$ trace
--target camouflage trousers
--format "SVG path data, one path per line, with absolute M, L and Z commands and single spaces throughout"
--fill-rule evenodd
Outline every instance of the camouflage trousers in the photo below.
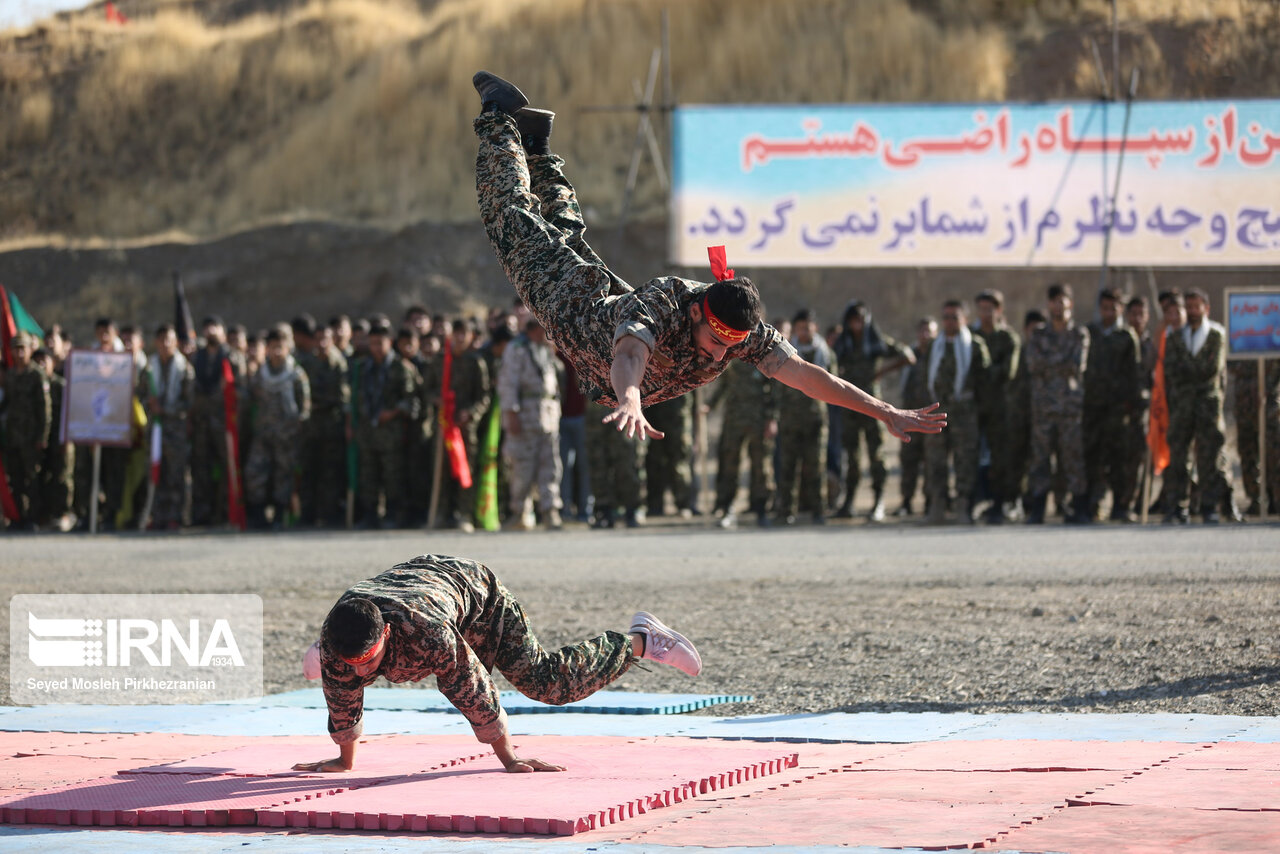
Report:
M 289 430 L 280 425 L 268 429 L 265 424 L 257 426 L 244 471 L 247 504 L 261 506 L 271 502 L 281 510 L 289 508 L 295 487 L 299 430 L 296 424 Z
M 939 434 L 916 435 L 911 445 L 923 441 L 926 469 L 925 488 L 931 507 L 945 509 L 948 500 L 951 470 L 955 472 L 955 495 L 964 502 L 972 502 L 976 492 L 980 441 L 977 413 L 973 402 L 956 400 L 943 405 L 948 417 L 948 426 Z
M 919 485 L 921 472 L 925 457 L 925 444 L 922 436 L 918 436 L 909 443 L 901 443 L 899 457 L 901 472 L 900 489 L 904 506 L 910 504 L 914 499 Z
M 319 519 L 334 525 L 341 519 L 347 484 L 345 421 L 343 413 L 339 412 L 314 413 L 302 428 L 298 463 L 299 479 L 300 513 L 302 521 L 309 524 Z
M 1208 512 L 1218 508 L 1223 497 L 1229 493 L 1231 483 L 1224 454 L 1225 430 L 1222 398 L 1216 395 L 1202 395 L 1194 397 L 1173 397 L 1170 401 L 1170 412 L 1167 436 L 1170 452 L 1170 463 L 1165 472 L 1164 500 L 1166 513 L 1189 510 L 1189 460 L 1194 442 L 1195 463 L 1200 490 L 1198 512 Z
M 783 412 L 779 420 L 778 448 L 780 456 L 777 481 L 776 512 L 779 516 L 792 515 L 797 509 L 801 512 L 820 512 L 824 510 L 823 493 L 826 481 L 822 453 L 826 446 L 827 415 L 825 406 L 804 407 L 801 411 Z M 799 480 L 797 502 L 797 476 Z
M 749 480 L 749 508 L 754 513 L 767 512 L 770 508 L 772 494 L 774 442 L 765 437 L 765 423 L 738 418 L 726 418 L 720 435 L 717 452 L 716 509 L 727 511 L 731 510 L 739 487 L 739 474 L 742 449 L 745 444 L 750 467 Z
M 403 510 L 406 488 L 405 422 L 399 417 L 386 423 L 377 425 L 361 424 L 357 434 L 358 448 L 358 497 L 367 521 L 376 521 L 380 499 L 385 498 L 387 515 L 397 514 Z M 331 463 L 336 466 L 345 466 L 344 462 L 335 460 Z
M 532 429 L 526 424 L 519 435 L 506 433 L 503 440 L 503 453 L 510 465 L 510 493 L 509 506 L 513 514 L 525 514 L 530 509 L 532 488 L 538 487 L 538 508 L 544 511 L 561 508 L 560 483 L 562 474 L 558 432 L 546 432 Z
M 55 521 L 60 517 L 71 512 L 74 486 L 73 479 L 75 468 L 76 446 L 70 443 L 62 444 L 52 440 L 44 452 L 40 475 L 41 503 L 41 514 L 44 521 Z
M 1143 407 L 1130 417 L 1126 426 L 1125 441 L 1126 453 L 1124 459 L 1123 471 L 1124 489 L 1129 498 L 1128 505 L 1122 505 L 1122 510 L 1126 507 L 1141 515 L 1143 498 L 1143 483 L 1147 473 L 1148 463 L 1147 433 L 1150 415 L 1149 408 Z
M 607 319 L 603 297 L 631 292 L 631 287 L 609 271 L 583 238 L 585 224 L 573 189 L 563 174 L 564 161 L 556 155 L 525 155 L 514 119 L 502 113 L 487 112 L 473 122 L 479 143 L 476 167 L 477 195 L 482 220 L 492 245 L 509 281 L 558 346 L 571 354 L 577 349 L 611 354 L 614 325 Z
M 1085 408 L 1082 421 L 1087 485 L 1090 509 L 1096 510 L 1110 488 L 1115 509 L 1128 507 L 1134 498 L 1127 472 L 1127 459 L 1130 453 L 1130 418 L 1121 406 L 1113 405 L 1105 408 Z
M 36 448 L 33 443 L 20 437 L 11 436 L 4 454 L 4 467 L 18 512 L 20 519 L 24 522 L 35 522 L 41 514 L 41 494 L 39 486 L 40 480 L 42 451 Z
M 151 519 L 156 527 L 165 527 L 174 524 L 182 525 L 187 496 L 190 444 L 187 432 L 187 423 L 181 419 L 171 424 L 168 420 L 161 422 L 161 456 L 159 478 L 153 497 Z
M 841 430 L 843 446 L 846 458 L 845 482 L 846 486 L 844 503 L 851 506 L 861 477 L 861 447 L 865 444 L 873 490 L 877 495 L 883 492 L 887 474 L 883 451 L 884 429 L 880 421 L 862 413 L 844 410 Z
M 1054 486 L 1054 464 L 1056 460 L 1056 472 L 1063 477 L 1066 490 L 1076 497 L 1085 497 L 1087 488 L 1083 453 L 1082 414 L 1080 409 L 1069 408 L 1064 411 L 1033 411 L 1031 422 L 1031 447 L 1028 492 L 1033 496 L 1047 495 Z
M 990 420 L 983 430 L 990 456 L 990 465 L 988 473 L 988 485 L 993 499 L 1002 502 L 1011 501 L 1021 495 L 1025 464 L 1019 464 L 1017 443 L 1010 425 L 1010 414 L 1006 408 L 1002 407 L 992 413 Z
M 192 521 L 195 525 L 218 524 L 226 521 L 227 506 L 226 487 L 227 442 L 221 397 L 197 397 L 189 416 L 191 427 Z
M 602 424 L 600 420 L 612 410 L 599 404 L 588 403 L 586 415 L 586 439 L 589 471 L 596 509 L 611 508 L 638 509 L 640 502 L 640 488 L 638 450 L 638 442 L 619 433 L 613 424 Z
M 677 509 L 692 508 L 692 469 L 691 465 L 692 443 L 692 426 L 689 402 L 681 397 L 650 406 L 646 415 L 653 428 L 665 433 L 665 438 L 650 444 L 645 455 L 646 497 L 649 515 L 661 516 L 665 511 L 665 496 L 669 490 Z

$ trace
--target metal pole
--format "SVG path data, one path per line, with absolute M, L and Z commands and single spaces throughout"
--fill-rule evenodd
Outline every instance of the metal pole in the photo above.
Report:
M 1268 519 L 1269 494 L 1267 488 L 1267 475 L 1268 461 L 1266 455 L 1266 410 L 1267 406 L 1266 395 L 1265 369 L 1266 363 L 1265 359 L 1259 358 L 1257 362 L 1258 370 L 1257 388 L 1258 398 L 1258 458 L 1260 462 L 1259 492 L 1260 520 L 1265 523 Z
M 1119 75 L 1119 51 L 1118 28 L 1117 0 L 1111 0 L 1111 4 L 1112 56 L 1112 75 L 1116 88 L 1115 96 L 1118 97 Z
M 1132 71 L 1125 112 L 1117 164 L 1117 171 L 1110 200 L 1107 207 L 1105 223 L 1103 256 L 1100 274 L 1100 288 L 1107 286 L 1110 244 L 1116 216 L 1116 206 L 1120 186 L 1132 105 L 1140 75 L 1136 66 Z
M 91 489 L 89 499 L 90 514 L 89 525 L 89 530 L 92 535 L 97 533 L 99 491 L 100 487 L 101 445 L 96 442 L 93 447 Z

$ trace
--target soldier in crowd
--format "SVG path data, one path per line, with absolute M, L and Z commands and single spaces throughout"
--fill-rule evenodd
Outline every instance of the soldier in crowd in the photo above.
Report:
M 182 525 L 187 498 L 190 445 L 188 417 L 194 401 L 195 371 L 179 349 L 178 339 L 174 325 L 164 324 L 157 328 L 155 335 L 155 352 L 149 359 L 138 384 L 137 397 L 144 402 L 149 423 L 160 426 L 160 471 L 151 506 L 151 528 L 155 530 L 176 530 Z
M 889 372 L 913 363 L 914 355 L 910 349 L 881 332 L 866 306 L 858 300 L 852 300 L 846 308 L 843 319 L 843 330 L 835 345 L 834 353 L 840 377 L 876 397 L 880 397 L 879 379 Z M 887 475 L 883 450 L 884 429 L 880 420 L 859 412 L 846 409 L 841 429 L 846 460 L 844 499 L 836 514 L 840 518 L 852 518 L 855 497 L 861 474 L 860 447 L 865 444 L 874 495 L 873 507 L 869 514 L 870 521 L 882 521 L 885 515 L 884 488 Z
M 1164 372 L 1169 409 L 1168 441 L 1171 462 L 1166 472 L 1165 523 L 1184 523 L 1188 522 L 1189 455 L 1194 442 L 1196 467 L 1200 481 L 1199 510 L 1207 524 L 1220 522 L 1219 505 L 1230 492 L 1231 484 L 1223 451 L 1225 444 L 1223 406 L 1227 345 L 1225 328 L 1209 318 L 1209 298 L 1203 290 L 1193 289 L 1185 297 L 1175 296 L 1172 301 L 1185 309 L 1186 324 L 1167 335 Z
M 350 317 L 344 314 L 338 314 L 330 318 L 328 326 L 333 338 L 333 345 L 344 358 L 348 360 L 348 365 L 350 369 L 350 361 L 354 355 L 354 349 L 352 345 L 352 323 Z
M 486 445 L 490 419 L 496 417 L 499 422 L 499 446 L 493 449 L 496 472 L 496 495 L 506 497 L 510 495 L 510 466 L 503 457 L 500 449 L 505 441 L 505 432 L 500 411 L 495 411 L 501 404 L 497 397 L 497 379 L 506 353 L 515 337 L 510 327 L 515 321 L 514 315 L 500 311 L 499 322 L 491 328 L 487 327 L 488 339 L 476 349 L 485 363 L 494 393 L 490 395 L 489 403 L 481 417 L 477 429 L 481 446 L 478 457 L 481 470 L 488 464 L 490 449 Z M 501 498 L 497 498 L 499 519 L 506 520 L 508 505 Z
M 1157 348 L 1149 327 L 1149 307 L 1146 297 L 1136 296 L 1128 301 L 1125 308 L 1125 323 L 1134 333 L 1138 341 L 1139 361 L 1137 398 L 1134 410 L 1129 419 L 1126 434 L 1123 467 L 1124 488 L 1131 497 L 1127 507 L 1121 507 L 1122 519 L 1113 511 L 1112 516 L 1119 521 L 1135 521 L 1142 510 L 1143 486 L 1148 466 L 1147 433 L 1149 424 L 1153 378 L 1157 357 Z
M 478 332 L 477 324 L 470 320 L 461 320 L 453 326 L 450 342 L 452 353 L 451 386 L 454 396 L 454 421 L 460 429 L 472 477 L 472 486 L 463 489 L 454 478 L 446 478 L 446 501 L 442 504 L 448 510 L 450 523 L 467 533 L 474 530 L 476 501 L 475 488 L 479 473 L 480 428 L 483 416 L 489 407 L 492 390 L 492 380 L 482 354 L 474 347 Z
M 44 374 L 50 383 L 51 417 L 48 444 L 42 457 L 40 475 L 41 517 L 39 523 L 63 532 L 69 531 L 76 521 L 72 511 L 75 447 L 73 443 L 61 441 L 61 429 L 66 380 L 56 371 L 57 361 L 49 349 L 43 348 L 34 353 L 33 362 Z
M 265 509 L 269 501 L 274 508 L 272 528 L 282 530 L 286 513 L 290 510 L 295 487 L 296 464 L 300 437 L 311 408 L 309 381 L 305 371 L 291 353 L 291 335 L 289 326 L 282 324 L 270 329 L 265 337 L 267 348 L 267 359 L 251 380 L 250 391 L 255 410 L 255 431 L 245 470 L 247 510 L 251 527 L 261 528 L 267 525 Z
M 781 387 L 779 391 L 778 441 L 780 452 L 777 486 L 776 516 L 783 525 L 795 524 L 797 510 L 811 512 L 814 524 L 823 524 L 825 520 L 825 504 L 822 497 L 825 478 L 822 455 L 826 445 L 826 407 L 821 401 L 815 400 L 790 387 Z M 831 370 L 834 358 L 824 339 L 816 333 L 816 326 L 810 311 L 802 309 L 792 319 L 793 336 L 792 344 L 801 357 L 824 370 Z M 799 501 L 795 501 L 799 476 Z
M 983 443 L 990 461 L 985 480 L 991 504 L 985 515 L 986 522 L 1000 525 L 1006 518 L 1005 506 L 1019 498 L 1020 490 L 1016 482 L 1008 431 L 1010 420 L 1007 389 L 1016 369 L 1021 343 L 1019 335 L 1006 324 L 1004 313 L 1004 296 L 1000 290 L 988 289 L 979 293 L 974 301 L 978 321 L 971 331 L 985 343 L 991 362 L 990 368 L 983 376 L 985 386 L 979 396 L 979 421 Z
M 306 525 L 320 523 L 330 528 L 342 525 L 347 476 L 345 460 L 346 439 L 348 431 L 351 388 L 347 361 L 335 344 L 329 328 L 319 327 L 311 315 L 303 314 L 292 323 L 296 347 L 295 358 L 307 376 L 310 391 L 311 414 L 302 427 L 299 464 L 300 521 Z
M 0 404 L 5 415 L 4 466 L 19 516 L 16 527 L 30 531 L 37 530 L 37 520 L 42 513 L 40 482 L 42 461 L 50 440 L 52 424 L 52 403 L 49 379 L 41 369 L 33 364 L 31 358 L 35 349 L 33 339 L 28 333 L 20 331 L 10 340 L 13 363 L 4 374 L 4 394 Z
M 560 392 L 559 363 L 541 325 L 531 316 L 526 322 L 525 332 L 505 348 L 499 368 L 497 386 L 504 428 L 503 452 L 511 467 L 508 530 L 530 530 L 533 526 L 531 492 L 535 486 L 538 492 L 538 507 L 547 527 L 554 530 L 561 528 L 560 480 L 562 472 L 559 452 Z
M 370 354 L 368 339 L 372 326 L 370 320 L 365 318 L 358 318 L 351 322 L 351 330 L 350 343 L 351 353 L 347 358 L 366 359 Z
M 72 343 L 61 324 L 53 323 L 46 329 L 44 348 L 50 355 L 54 366 L 52 372 L 65 377 L 65 362 L 72 348 Z
M 928 380 L 928 358 L 934 341 L 938 334 L 938 322 L 932 317 L 922 317 L 917 324 L 917 342 L 913 350 L 915 361 L 904 369 L 901 381 L 903 406 L 909 408 L 915 405 L 922 406 L 930 402 Z M 901 442 L 899 454 L 901 473 L 900 484 L 902 503 L 894 515 L 900 517 L 911 516 L 914 511 L 912 505 L 920 480 L 921 470 L 925 457 L 925 443 L 921 441 Z M 927 513 L 929 507 L 929 498 L 927 488 L 925 493 Z M 925 401 L 920 404 L 913 404 L 913 401 Z
M 230 364 L 233 377 L 237 381 L 246 374 L 247 364 L 240 352 L 231 350 L 225 343 L 225 328 L 221 319 L 212 315 L 201 322 L 204 344 L 192 359 L 195 376 L 195 391 L 190 417 L 191 423 L 192 523 L 198 526 L 223 524 L 227 519 L 226 485 L 228 458 L 227 430 L 224 401 L 224 362 Z
M 976 490 L 980 444 L 979 417 L 982 395 L 987 389 L 986 376 L 991 360 L 984 340 L 970 332 L 963 303 L 958 300 L 947 300 L 942 307 L 941 333 L 930 346 L 926 375 L 929 392 L 948 411 L 948 427 L 939 434 L 924 436 L 926 467 L 926 488 L 929 499 L 928 523 L 940 524 L 944 521 L 949 495 L 949 474 L 953 467 L 955 476 L 955 509 L 958 522 L 973 524 L 972 506 Z
M 692 469 L 693 393 L 687 394 L 649 406 L 647 417 L 653 428 L 664 434 L 664 439 L 646 449 L 645 460 L 647 516 L 658 517 L 665 515 L 665 501 L 667 493 L 671 494 L 677 512 L 684 516 L 693 515 Z
M 1258 359 L 1236 359 L 1228 362 L 1228 372 L 1234 392 L 1234 413 L 1236 425 L 1236 444 L 1241 463 L 1241 472 L 1246 494 L 1250 502 L 1244 512 L 1245 516 L 1259 516 L 1262 509 L 1260 482 L 1261 463 L 1258 446 L 1258 423 L 1260 402 L 1258 388 Z M 1269 414 L 1276 410 L 1275 403 L 1280 386 L 1280 359 L 1267 359 L 1264 363 L 1265 412 Z M 1268 513 L 1274 513 L 1280 506 L 1275 497 L 1280 491 L 1280 485 L 1273 477 L 1272 451 L 1268 451 L 1266 484 Z M 1268 422 L 1266 429 L 1268 440 L 1275 440 L 1276 427 Z
M 712 392 L 708 408 L 723 405 L 723 423 L 717 449 L 717 468 L 715 513 L 720 515 L 721 527 L 731 527 L 737 522 L 733 508 L 739 486 L 740 459 L 745 444 L 750 467 L 748 495 L 749 511 L 755 515 L 760 526 L 769 526 L 773 492 L 773 450 L 778 431 L 777 385 L 746 362 L 735 360 L 726 370 Z
M 576 371 L 558 350 L 555 354 L 561 365 L 562 376 L 561 391 L 561 415 L 559 433 L 562 470 L 561 496 L 565 511 L 572 507 L 576 521 L 587 522 L 590 518 L 591 491 L 589 467 L 587 461 L 586 426 L 585 419 L 587 401 L 579 386 Z
M 418 400 L 412 365 L 404 360 L 393 347 L 392 331 L 388 325 L 371 326 L 367 339 L 369 354 L 359 362 L 356 395 L 355 433 L 359 452 L 358 516 L 361 528 L 393 528 L 403 524 L 408 476 L 406 453 L 408 431 L 417 416 Z M 379 504 L 385 501 L 385 517 L 379 518 Z
M 1125 325 L 1122 316 L 1123 297 L 1115 288 L 1101 289 L 1098 299 L 1099 320 L 1088 325 L 1089 341 L 1088 359 L 1084 380 L 1084 404 L 1082 424 L 1088 496 L 1086 511 L 1091 520 L 1097 520 L 1101 503 L 1109 487 L 1112 494 L 1111 521 L 1134 522 L 1130 509 L 1133 498 L 1125 462 L 1130 452 L 1129 439 L 1129 420 L 1138 417 L 1141 401 L 1141 351 L 1136 333 Z
M 1030 374 L 1027 364 L 1027 346 L 1020 348 L 1018 362 L 1006 391 L 1006 406 L 1009 413 L 1009 425 L 1008 430 L 1012 471 L 1011 475 L 1020 512 L 1031 505 L 1030 497 L 1027 493 L 1028 476 L 1031 461 L 1032 411 Z M 1034 332 L 1046 325 L 1048 320 L 1044 313 L 1038 309 L 1031 309 L 1025 313 L 1023 321 L 1023 341 L 1029 343 Z
M 435 451 L 441 394 L 441 361 L 438 354 L 428 354 L 423 347 L 424 342 L 431 340 L 429 315 L 412 309 L 406 315 L 406 326 L 397 336 L 397 352 L 414 367 L 418 403 L 416 416 L 409 428 L 407 456 L 410 473 L 407 488 L 407 524 L 415 527 L 425 525 L 430 507 L 431 490 L 434 479 Z M 420 330 L 425 326 L 429 330 L 425 338 Z
M 1064 474 L 1073 502 L 1067 521 L 1079 524 L 1089 520 L 1082 436 L 1083 376 L 1088 357 L 1089 343 L 1087 331 L 1075 323 L 1072 314 L 1073 292 L 1069 284 L 1055 283 L 1048 288 L 1049 324 L 1038 329 L 1028 342 L 1026 366 L 1031 387 L 1032 438 L 1027 521 L 1033 524 L 1042 523 L 1048 494 L 1053 483 L 1053 461 Z
M 602 420 L 610 410 L 599 403 L 589 402 L 586 414 L 586 442 L 591 488 L 594 499 L 594 528 L 614 528 L 616 510 L 623 509 L 627 527 L 634 528 L 641 524 L 638 512 L 640 501 L 640 472 L 639 445 Z

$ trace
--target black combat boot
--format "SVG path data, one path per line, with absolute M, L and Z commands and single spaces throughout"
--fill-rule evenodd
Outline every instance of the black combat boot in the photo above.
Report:
M 1087 495 L 1073 496 L 1070 506 L 1070 512 L 1065 516 L 1065 524 L 1078 525 L 1090 524 L 1096 521 L 1091 508 L 1091 503 Z
M 522 143 L 527 153 L 533 155 L 545 155 L 550 154 L 549 143 L 555 112 L 529 107 L 523 107 L 515 116 Z
M 1026 524 L 1043 524 L 1047 499 L 1047 494 L 1030 495 L 1025 503 L 1026 516 L 1025 521 Z
M 473 85 L 481 97 L 483 111 L 499 111 L 514 116 L 529 103 L 527 97 L 513 84 L 486 71 L 479 71 L 473 77 Z

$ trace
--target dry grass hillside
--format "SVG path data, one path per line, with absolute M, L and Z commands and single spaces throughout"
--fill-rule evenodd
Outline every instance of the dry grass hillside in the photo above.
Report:
M 582 113 L 577 107 L 627 102 L 659 38 L 659 4 L 640 0 L 116 0 L 131 21 L 125 27 L 108 23 L 98 6 L 0 36 L 0 241 L 40 242 L 50 237 L 126 239 L 173 232 L 201 239 L 271 223 L 315 219 L 395 228 L 418 222 L 457 223 L 474 218 L 470 121 L 477 105 L 468 78 L 480 66 L 515 77 L 537 100 L 559 110 L 557 136 L 588 206 L 606 215 L 615 211 L 635 127 L 632 115 Z M 1096 36 L 1108 55 L 1107 0 L 683 0 L 669 5 L 677 99 L 687 102 L 954 100 L 1093 95 L 1098 90 L 1088 38 Z M 1280 4 L 1267 0 L 1121 0 L 1123 62 L 1142 63 L 1144 97 L 1274 94 L 1280 86 Z M 641 187 L 641 211 L 661 214 L 659 190 L 652 180 Z

